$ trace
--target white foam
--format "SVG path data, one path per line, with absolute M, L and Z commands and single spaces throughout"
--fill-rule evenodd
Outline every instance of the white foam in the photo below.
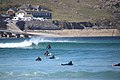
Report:
M 77 41 L 73 41 L 62 39 L 55 39 L 57 38 L 53 39 L 55 38 L 42 37 L 33 37 L 33 39 L 32 37 L 30 41 L 36 44 L 40 43 L 41 42 L 75 42 Z
M 12 48 L 23 47 L 27 47 L 31 45 L 32 45 L 32 43 L 28 41 L 25 40 L 25 41 L 17 43 L 18 42 L 14 43 L 0 43 L 0 48 Z

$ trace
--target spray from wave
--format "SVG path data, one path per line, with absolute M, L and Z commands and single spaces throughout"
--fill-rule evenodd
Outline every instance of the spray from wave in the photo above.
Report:
M 29 42 L 25 40 L 25 41 L 17 43 L 18 42 L 12 43 L 0 43 L 0 48 L 13 48 L 22 47 L 26 47 L 31 45 L 33 44 Z

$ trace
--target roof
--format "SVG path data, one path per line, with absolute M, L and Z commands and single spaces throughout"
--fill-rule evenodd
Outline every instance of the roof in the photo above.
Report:
M 22 10 L 20 10 L 15 13 L 26 13 L 26 11 Z
M 46 11 L 25 11 L 28 13 L 50 13 L 52 12 Z
M 12 11 L 16 12 L 18 10 L 15 8 L 11 8 L 6 11 Z
M 28 7 L 24 4 L 17 9 L 23 9 L 24 7 L 24 9 Z

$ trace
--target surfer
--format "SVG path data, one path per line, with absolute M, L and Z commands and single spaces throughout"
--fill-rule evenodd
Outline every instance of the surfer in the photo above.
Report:
M 50 44 L 45 48 L 47 49 L 51 49 L 51 45 Z
M 47 50 L 44 54 L 45 56 L 49 56 L 50 54 Z
M 116 63 L 118 64 L 112 64 L 112 66 L 120 66 L 120 63 Z
M 34 61 L 41 61 L 41 58 L 39 57 Z
M 54 54 L 51 58 L 50 56 L 49 59 L 55 59 L 55 58 Z
M 60 64 L 63 65 L 73 65 L 72 61 L 68 62 L 70 63 L 64 64 Z

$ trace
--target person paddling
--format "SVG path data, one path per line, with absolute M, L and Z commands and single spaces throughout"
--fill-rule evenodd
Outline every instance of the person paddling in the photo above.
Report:
M 51 49 L 51 45 L 49 44 L 46 48 L 47 51 L 43 54 L 46 56 L 46 59 L 48 55 L 49 56 L 52 54 L 48 52 L 48 49 Z
M 49 56 L 50 52 L 49 54 L 48 49 L 44 54 L 45 56 Z
M 55 58 L 54 54 L 53 56 L 49 57 L 49 59 L 55 59 Z
M 64 66 L 65 65 L 73 65 L 72 61 L 68 62 L 70 63 L 64 64 L 60 64 Z
M 120 66 L 120 63 L 116 63 L 118 64 L 112 64 L 112 66 Z

